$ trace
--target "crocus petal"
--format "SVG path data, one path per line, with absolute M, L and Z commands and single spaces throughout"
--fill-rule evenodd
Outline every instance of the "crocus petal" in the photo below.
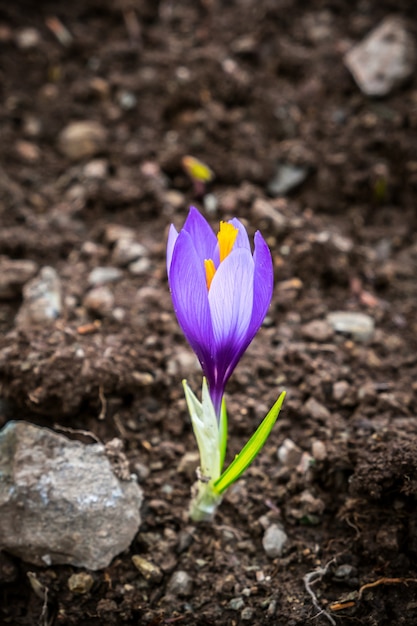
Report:
M 207 222 L 195 208 L 191 208 L 183 229 L 178 234 L 174 227 L 170 228 L 167 250 L 167 269 L 174 307 L 180 325 L 188 341 L 198 357 L 208 382 L 210 393 L 217 417 L 219 418 L 225 386 L 240 358 L 261 325 L 271 301 L 273 285 L 273 263 L 267 244 L 259 233 L 255 233 L 255 247 L 253 257 L 245 226 L 238 220 L 233 218 L 229 223 L 237 229 L 238 233 L 231 250 L 223 260 L 219 263 L 219 247 L 217 239 Z M 208 290 L 204 260 L 214 261 L 215 271 Z
M 211 348 L 213 341 L 212 327 L 204 267 L 200 260 L 190 235 L 187 231 L 182 230 L 177 237 L 173 251 L 169 275 L 169 281 L 174 308 L 177 318 L 186 338 L 197 355 L 204 371 L 210 361 Z
M 234 245 L 234 249 L 241 248 L 245 248 L 251 252 L 250 244 L 246 229 L 244 225 L 237 218 L 233 218 L 230 222 L 239 231 Z
M 195 207 L 191 207 L 187 218 L 184 224 L 183 230 L 189 233 L 200 262 L 212 258 L 217 242 L 216 236 L 208 223 Z
M 239 248 L 231 253 L 220 265 L 213 279 L 208 298 L 210 308 L 215 349 L 221 351 L 223 360 L 227 363 L 233 356 L 234 351 L 239 349 L 241 343 L 247 332 L 252 317 L 254 264 L 250 252 L 243 248 Z
M 274 277 L 272 257 L 269 249 L 262 235 L 257 231 L 254 238 L 255 245 L 255 249 L 253 258 L 254 262 L 254 292 L 252 316 L 250 324 L 247 330 L 247 345 L 250 343 L 263 322 L 271 301 L 273 291 Z
M 172 223 L 169 230 L 167 245 L 167 273 L 169 277 L 171 263 L 172 259 L 172 256 L 174 248 L 178 235 L 178 233 L 176 229 Z
M 254 287 L 253 292 L 253 305 L 250 322 L 247 327 L 246 332 L 239 345 L 230 357 L 223 375 L 226 382 L 229 378 L 245 350 L 251 342 L 263 321 L 271 301 L 273 288 L 273 265 L 271 255 L 268 246 L 258 231 L 255 235 L 254 272 L 253 283 Z

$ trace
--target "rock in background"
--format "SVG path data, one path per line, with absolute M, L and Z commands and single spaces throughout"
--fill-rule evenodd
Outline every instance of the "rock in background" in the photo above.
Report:
M 407 31 L 402 19 L 392 16 L 387 18 L 360 43 L 350 50 L 345 57 L 345 63 L 362 91 L 367 95 L 377 97 L 382 97 L 387 95 L 411 76 L 415 67 L 415 45 L 411 36 Z
M 11 421 L 0 432 L 0 547 L 28 562 L 38 565 L 67 564 L 94 570 L 106 567 L 116 555 L 128 548 L 139 528 L 141 520 L 139 511 L 142 500 L 142 492 L 134 480 L 121 481 L 114 473 L 104 446 L 100 444 L 86 445 L 44 428 L 22 421 Z

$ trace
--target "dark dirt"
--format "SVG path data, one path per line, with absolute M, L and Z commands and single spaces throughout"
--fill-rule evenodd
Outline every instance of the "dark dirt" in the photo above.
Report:
M 144 489 L 143 524 L 128 553 L 120 555 L 105 571 L 93 572 L 94 586 L 84 596 L 68 590 L 72 567 L 35 568 L 3 553 L 0 560 L 0 623 L 18 625 L 176 624 L 275 624 L 283 626 L 310 624 L 413 625 L 417 623 L 417 251 L 415 198 L 417 189 L 417 78 L 381 101 L 363 96 L 343 64 L 343 54 L 391 12 L 403 16 L 411 33 L 417 38 L 417 5 L 414 1 L 274 0 L 126 0 L 22 1 L 0 5 L 0 256 L 54 267 L 62 280 L 66 311 L 55 323 L 15 325 L 23 289 L 3 299 L 0 311 L 0 378 L 3 400 L 0 423 L 22 418 L 53 427 L 89 430 L 105 442 L 119 436 Z M 180 163 L 186 153 L 204 160 L 217 175 L 209 190 L 218 199 L 216 212 L 206 213 L 215 228 L 220 218 L 241 217 L 252 234 L 258 228 L 267 236 L 276 267 L 276 287 L 268 318 L 227 386 L 230 421 L 229 459 L 239 450 L 283 388 L 288 394 L 282 414 L 261 456 L 225 498 L 213 525 L 193 526 L 186 517 L 192 475 L 176 472 L 184 453 L 196 450 L 180 386 L 184 375 L 196 391 L 202 380 L 174 318 L 166 281 L 164 252 L 168 224 L 182 225 L 190 202 L 202 207 Z M 116 266 L 111 228 L 115 224 L 134 229 L 136 240 L 147 248 L 149 261 L 137 275 L 121 264 L 122 278 L 109 286 L 115 301 L 105 310 L 87 306 L 88 276 L 96 266 Z M 64 154 L 57 138 L 66 124 L 78 120 L 100 121 L 105 131 L 95 154 L 74 161 Z M 334 333 L 322 325 L 309 325 L 334 310 L 362 311 L 375 319 L 375 334 L 365 343 Z M 266 190 L 278 160 L 307 167 L 308 179 L 288 197 L 269 198 Z M 268 559 L 261 544 L 264 529 L 269 522 L 281 522 L 290 540 L 282 558 Z M 303 470 L 281 466 L 276 451 L 287 437 L 316 459 Z M 163 579 L 145 581 L 132 563 L 133 554 L 142 555 L 161 569 Z M 176 570 L 188 572 L 194 584 L 184 597 L 171 593 L 169 583 Z M 36 42 L 26 47 L 18 36 L 28 26 L 37 30 Z M 280 214 L 274 220 L 265 216 L 265 201 Z M 58 40 L 63 28 L 68 29 L 72 40 Z M 317 596 L 315 605 L 304 580 Z M 29 584 L 31 571 L 40 585 Z

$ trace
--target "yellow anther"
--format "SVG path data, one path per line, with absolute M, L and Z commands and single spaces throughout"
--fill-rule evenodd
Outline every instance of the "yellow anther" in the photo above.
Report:
M 215 274 L 216 270 L 214 263 L 212 259 L 206 259 L 204 262 L 205 269 L 206 273 L 206 278 L 207 288 L 209 291 L 211 284 L 211 283 Z
M 220 221 L 220 228 L 217 236 L 219 245 L 219 259 L 221 263 L 230 253 L 236 240 L 238 233 L 238 229 L 234 227 L 231 223 Z
M 223 221 L 220 224 L 220 228 L 217 236 L 219 247 L 219 259 L 220 263 L 229 255 L 232 250 L 234 244 L 239 230 L 231 224 Z M 216 272 L 216 268 L 213 259 L 206 259 L 204 262 L 206 277 L 207 289 L 209 290 L 214 276 Z

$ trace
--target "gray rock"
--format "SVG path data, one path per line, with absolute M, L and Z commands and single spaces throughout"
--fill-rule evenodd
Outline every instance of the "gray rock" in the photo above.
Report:
M 135 480 L 121 481 L 115 476 L 103 445 L 99 444 L 88 445 L 72 440 L 49 429 L 39 427 L 23 421 L 11 421 L 0 432 L 0 547 L 30 563 L 40 565 L 70 564 L 74 566 L 95 570 L 107 567 L 115 556 L 129 547 L 140 525 L 139 509 L 142 501 L 142 493 Z
M 58 144 L 61 151 L 64 155 L 73 161 L 77 161 L 86 158 L 91 157 L 101 152 L 105 146 L 107 138 L 107 131 L 102 125 L 95 121 L 88 120 L 69 123 L 61 132 L 58 139 Z
M 330 417 L 330 413 L 326 407 L 319 402 L 313 397 L 310 397 L 306 402 L 303 407 L 303 414 L 308 415 L 315 420 L 320 420 L 327 421 Z
M 286 467 L 293 468 L 297 467 L 300 462 L 302 454 L 302 450 L 290 439 L 286 438 L 278 449 L 277 454 L 278 458 L 282 465 Z
M 303 452 L 299 463 L 296 468 L 298 473 L 302 474 L 306 474 L 311 468 L 314 461 L 313 457 L 307 452 Z
M 241 620 L 244 621 L 249 621 L 253 623 L 253 621 L 254 609 L 250 607 L 246 607 L 242 610 L 241 615 Z
M 206 211 L 208 215 L 214 215 L 218 209 L 219 201 L 216 195 L 212 194 L 213 193 L 209 193 L 204 195 L 203 199 L 203 203 L 205 210 Z
M 129 238 L 119 238 L 117 241 L 112 254 L 112 261 L 119 266 L 124 266 L 142 257 L 147 257 L 148 251 L 145 246 L 144 246 L 138 242 L 133 241 Z
M 83 170 L 84 176 L 88 179 L 104 180 L 108 174 L 109 164 L 107 160 L 103 159 L 94 159 L 86 164 Z
M 18 31 L 15 36 L 16 42 L 17 47 L 22 50 L 28 50 L 36 48 L 40 46 L 42 39 L 40 32 L 36 29 L 31 27 L 27 27 Z
M 83 299 L 83 305 L 90 311 L 96 314 L 105 315 L 112 311 L 114 304 L 114 295 L 108 287 L 104 285 L 100 285 L 90 290 Z
M 137 99 L 134 93 L 130 91 L 124 90 L 117 95 L 117 99 L 120 106 L 123 110 L 128 111 L 134 109 L 137 105 Z
M 308 174 L 308 168 L 297 166 L 287 163 L 278 163 L 275 174 L 267 186 L 268 193 L 272 196 L 277 196 L 284 195 L 304 182 Z
M 91 286 L 96 286 L 118 281 L 123 275 L 123 271 L 118 268 L 114 267 L 96 267 L 90 273 L 88 277 L 88 281 Z
M 285 545 L 288 541 L 288 537 L 286 533 L 276 524 L 272 524 L 265 532 L 262 541 L 263 547 L 265 552 L 269 558 L 276 558 L 282 556 L 284 549 Z
M 368 315 L 363 313 L 357 312 L 335 311 L 327 315 L 326 319 L 336 332 L 349 335 L 353 339 L 359 341 L 366 341 L 372 338 L 374 331 L 374 320 Z
M 130 264 L 129 264 L 128 268 L 131 273 L 135 275 L 140 275 L 145 274 L 150 271 L 151 265 L 150 258 L 144 257 L 137 260 Z
M 184 597 L 188 597 L 192 595 L 193 581 L 190 575 L 186 572 L 182 570 L 176 570 L 173 574 L 168 584 L 167 589 L 168 593 L 177 596 Z
M 45 265 L 40 271 L 38 275 L 25 284 L 23 291 L 23 303 L 16 317 L 16 324 L 19 326 L 27 326 L 47 323 L 56 319 L 61 315 L 62 309 L 62 287 L 60 278 L 54 268 Z
M 411 76 L 414 70 L 415 62 L 415 47 L 413 39 L 406 29 L 402 20 L 394 15 L 387 18 L 360 43 L 352 48 L 345 56 L 344 61 L 363 93 L 370 96 L 385 96 Z
M 238 596 L 238 597 L 231 598 L 228 604 L 229 609 L 238 611 L 244 607 L 244 601 L 242 597 Z
M 338 566 L 334 574 L 335 578 L 341 580 L 348 580 L 351 576 L 356 574 L 356 572 L 355 567 L 350 564 L 346 563 L 339 566 Z
M 311 447 L 314 460 L 319 461 L 324 461 L 327 457 L 327 451 L 326 446 L 324 442 L 320 440 L 314 440 Z

